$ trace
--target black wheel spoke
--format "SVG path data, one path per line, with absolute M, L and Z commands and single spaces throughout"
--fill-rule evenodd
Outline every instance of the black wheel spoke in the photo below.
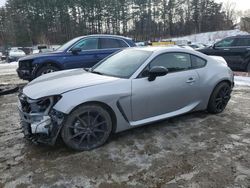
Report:
M 222 101 L 221 101 L 216 104 L 216 108 L 218 108 L 222 103 Z
M 98 138 L 94 131 L 92 131 L 91 134 L 96 140 Z
M 76 126 L 69 126 L 70 129 L 76 129 L 85 131 L 87 129 L 82 127 Z
M 77 120 L 79 120 L 81 124 L 85 127 L 87 126 L 86 122 L 79 116 L 77 116 Z
M 80 132 L 75 134 L 69 139 L 73 139 L 87 132 L 83 131 L 82 131 Z
M 223 98 L 218 98 L 214 101 L 217 103 L 223 100 L 221 99 Z
M 93 125 L 93 128 L 96 128 L 106 123 L 106 121 L 101 121 L 103 122 L 100 122 L 96 124 Z
M 93 121 L 93 126 L 95 124 L 97 120 L 100 116 L 100 114 L 98 113 Z
M 79 142 L 79 145 L 81 145 L 81 144 L 86 137 L 87 135 L 87 133 L 85 133 L 81 138 Z
M 87 143 L 90 144 L 90 140 L 91 136 L 90 134 L 87 134 Z

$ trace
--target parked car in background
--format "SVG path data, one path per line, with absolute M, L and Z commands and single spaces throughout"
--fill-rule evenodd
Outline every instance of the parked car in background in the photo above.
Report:
M 188 45 L 176 45 L 182 48 L 188 49 L 191 50 L 195 50 L 193 48 Z
M 17 48 L 11 48 L 8 53 L 7 61 L 10 62 L 17 61 L 21 58 L 27 55 L 25 53 L 24 51 Z
M 245 71 L 250 72 L 250 35 L 238 35 L 240 36 L 229 37 L 222 40 L 207 48 L 197 50 L 205 54 L 210 55 L 223 56 L 226 61 L 231 69 L 237 71 Z
M 189 50 L 177 47 L 138 47 L 136 48 L 128 48 L 112 55 L 87 71 L 83 69 L 78 69 L 56 72 L 42 76 L 34 80 L 27 85 L 19 96 L 19 109 L 22 120 L 22 127 L 26 138 L 35 142 L 40 142 L 50 144 L 54 144 L 59 134 L 61 134 L 63 141 L 71 148 L 77 150 L 89 150 L 98 147 L 105 143 L 112 133 L 120 132 L 125 130 L 194 111 L 206 110 L 211 113 L 215 114 L 220 113 L 224 110 L 230 98 L 231 91 L 234 84 L 233 72 L 230 69 L 223 58 L 219 59 L 207 56 L 194 50 Z
M 202 49 L 206 47 L 204 44 L 198 43 L 192 43 L 187 45 L 189 46 L 195 50 L 197 50 Z
M 61 70 L 79 68 L 89 68 L 93 66 L 98 62 L 106 57 L 119 50 L 124 48 L 131 47 L 135 46 L 134 42 L 129 38 L 113 35 L 89 35 L 75 38 L 60 47 L 56 51 L 49 53 L 45 53 L 28 56 L 19 60 L 19 66 L 17 72 L 20 78 L 27 80 L 31 80 L 41 75 L 52 72 Z
M 139 46 L 137 47 L 142 46 L 146 46 L 146 43 L 148 42 L 136 42 L 136 44 L 135 42 L 136 46 Z

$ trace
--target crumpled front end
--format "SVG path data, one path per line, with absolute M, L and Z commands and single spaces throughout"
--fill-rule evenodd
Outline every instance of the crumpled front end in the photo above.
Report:
M 19 93 L 19 101 L 18 108 L 21 119 L 21 124 L 25 138 L 32 141 L 36 143 L 43 143 L 47 144 L 54 145 L 57 137 L 60 131 L 64 117 L 64 114 L 53 109 L 53 106 L 60 100 L 61 96 L 58 95 L 56 96 L 45 97 L 40 99 L 34 100 L 29 98 L 22 93 Z

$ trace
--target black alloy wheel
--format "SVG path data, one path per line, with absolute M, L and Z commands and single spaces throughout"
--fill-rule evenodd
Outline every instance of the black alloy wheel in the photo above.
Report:
M 225 82 L 222 82 L 215 88 L 210 98 L 208 106 L 208 111 L 215 114 L 223 112 L 227 105 L 231 97 L 231 92 L 232 90 L 229 84 Z
M 108 111 L 102 107 L 97 105 L 90 105 L 86 106 L 84 105 L 72 112 L 66 120 L 62 132 L 62 137 L 65 143 L 72 149 L 81 151 L 94 149 L 102 145 L 106 142 L 110 135 L 112 128 L 112 121 L 110 115 Z

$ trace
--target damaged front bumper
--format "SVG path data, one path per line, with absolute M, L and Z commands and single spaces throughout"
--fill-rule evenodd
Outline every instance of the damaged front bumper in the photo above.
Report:
M 35 143 L 43 143 L 51 145 L 54 145 L 61 129 L 63 120 L 64 118 L 64 114 L 53 109 L 54 104 L 58 101 L 58 96 L 54 96 L 41 99 L 35 100 L 30 99 L 23 94 L 20 94 L 19 97 L 18 110 L 20 115 L 21 121 L 21 125 L 25 138 Z

